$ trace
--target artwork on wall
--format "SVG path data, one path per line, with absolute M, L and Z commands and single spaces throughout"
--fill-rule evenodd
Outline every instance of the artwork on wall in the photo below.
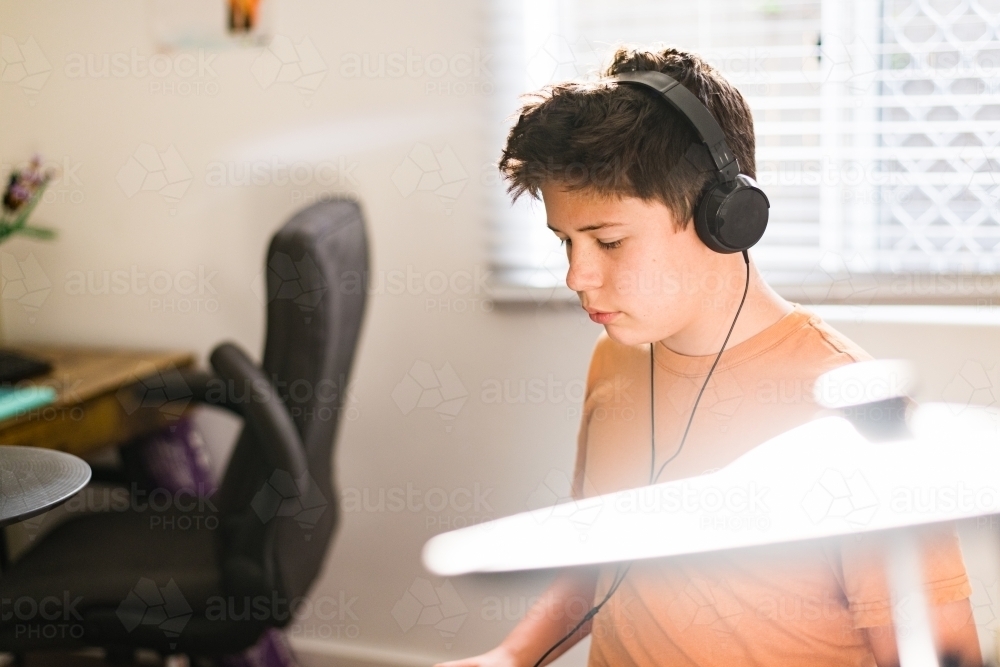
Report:
M 260 0 L 228 0 L 229 32 L 233 34 L 247 34 L 252 32 L 256 26 L 259 19 L 259 12 Z
M 153 40 L 159 50 L 166 51 L 200 48 L 217 49 L 232 47 L 265 45 L 271 39 L 275 0 L 146 0 L 148 23 Z

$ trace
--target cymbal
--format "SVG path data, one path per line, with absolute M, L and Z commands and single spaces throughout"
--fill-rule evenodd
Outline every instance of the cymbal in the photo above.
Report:
M 29 518 L 54 507 L 70 498 L 87 484 L 91 476 L 91 470 L 88 464 L 76 456 L 59 451 L 35 447 L 9 446 L 0 446 L 0 527 Z
M 930 402 L 911 410 L 906 420 L 907 434 L 877 443 L 864 435 L 844 416 L 830 416 L 811 421 L 759 445 L 724 468 L 713 473 L 560 504 L 437 535 L 426 543 L 422 557 L 427 568 L 442 577 L 473 572 L 497 572 L 595 564 L 742 548 L 907 527 L 1000 513 L 1000 414 L 996 410 Z

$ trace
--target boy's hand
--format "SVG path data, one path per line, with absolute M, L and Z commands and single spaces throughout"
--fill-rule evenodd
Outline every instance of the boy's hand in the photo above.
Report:
M 483 654 L 465 659 L 440 663 L 434 667 L 532 667 L 544 653 L 558 642 L 564 642 L 548 655 L 545 665 L 551 663 L 590 632 L 590 620 L 571 637 L 565 637 L 566 633 L 581 620 L 594 597 L 598 571 L 594 567 L 561 572 L 499 646 Z
M 439 663 L 434 667 L 520 667 L 514 657 L 502 645 L 486 653 L 474 657 L 443 663 Z

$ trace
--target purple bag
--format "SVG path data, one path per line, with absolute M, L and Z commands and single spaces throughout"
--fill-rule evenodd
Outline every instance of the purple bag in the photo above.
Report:
M 212 473 L 204 441 L 193 425 L 190 416 L 184 415 L 174 423 L 158 432 L 135 443 L 123 454 L 132 467 L 154 487 L 162 488 L 174 494 L 182 489 L 198 495 L 208 496 L 215 492 L 217 485 Z M 225 656 L 218 661 L 225 667 L 293 667 L 297 664 L 283 633 L 274 628 L 268 628 L 261 636 L 255 645 L 238 654 Z
M 213 494 L 217 486 L 211 470 L 205 444 L 201 435 L 194 427 L 190 418 L 184 415 L 174 423 L 134 444 L 130 456 L 140 469 L 140 474 L 153 488 L 162 488 L 173 495 L 182 490 L 186 490 L 197 495 L 206 496 Z
M 283 633 L 274 628 L 268 628 L 262 635 L 255 645 L 246 650 L 242 653 L 223 657 L 218 663 L 224 667 L 290 667 L 297 664 Z

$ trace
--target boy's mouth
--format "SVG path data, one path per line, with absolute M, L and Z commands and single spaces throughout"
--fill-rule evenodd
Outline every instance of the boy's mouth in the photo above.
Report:
M 586 308 L 586 309 L 591 320 L 599 324 L 605 325 L 616 319 L 621 315 L 621 311 L 613 312 L 609 312 Z

